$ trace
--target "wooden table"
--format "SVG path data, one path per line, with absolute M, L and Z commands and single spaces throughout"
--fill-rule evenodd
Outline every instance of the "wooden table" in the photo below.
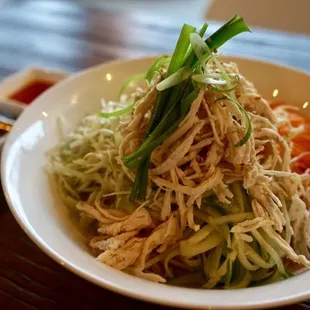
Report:
M 99 63 L 117 58 L 132 57 L 170 52 L 174 46 L 180 26 L 172 22 L 161 23 L 158 19 L 132 14 L 113 13 L 93 8 L 86 7 L 72 0 L 49 1 L 45 0 L 21 0 L 19 1 L 9 1 L 0 9 L 0 78 L 29 66 L 40 66 L 74 72 Z M 150 305 L 112 293 L 87 282 L 69 272 L 47 256 L 32 243 L 19 227 L 10 212 L 1 191 L 0 196 L 0 309 L 70 309 L 100 309 L 120 308 L 133 309 L 165 309 L 156 305 Z M 262 31 L 256 31 L 250 35 L 243 35 L 228 43 L 222 50 L 225 54 L 242 55 L 263 58 L 293 66 L 310 72 L 310 41 L 309 37 Z M 301 309 L 301 306 L 295 305 L 284 309 Z M 212 30 L 217 25 L 210 25 Z

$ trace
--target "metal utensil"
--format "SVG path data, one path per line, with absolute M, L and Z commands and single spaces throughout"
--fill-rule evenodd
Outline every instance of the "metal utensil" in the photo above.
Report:
M 298 305 L 305 308 L 306 309 L 310 309 L 310 301 L 306 301 L 304 302 L 298 304 Z
M 25 107 L 21 104 L 11 100 L 0 100 L 0 137 L 3 137 L 6 133 L 10 132 L 15 122 L 18 117 L 23 111 Z M 4 140 L 3 140 L 2 138 L 0 144 L 2 143 L 2 145 Z
M 0 136 L 1 136 L 11 131 L 12 128 L 15 122 L 16 121 L 12 119 L 0 114 Z

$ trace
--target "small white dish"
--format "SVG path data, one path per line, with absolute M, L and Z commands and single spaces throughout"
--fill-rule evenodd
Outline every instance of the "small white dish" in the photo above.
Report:
M 25 106 L 15 102 L 5 101 L 1 101 L 0 99 L 0 115 L 3 115 L 12 119 L 13 120 L 17 119 L 24 110 L 25 108 Z M 2 150 L 7 134 L 3 134 L 5 135 L 0 136 L 0 151 Z
M 28 68 L 22 71 L 13 74 L 4 79 L 0 83 L 0 114 L 9 117 L 16 120 L 28 105 L 21 102 L 10 99 L 10 96 L 19 90 L 28 85 L 33 81 L 44 81 L 53 84 L 57 83 L 68 76 L 68 74 L 64 72 L 56 71 L 52 71 L 45 69 L 32 67 L 34 68 Z M 7 136 L 6 134 L 0 137 L 0 152 Z
M 34 242 L 46 253 L 63 266 L 82 277 L 103 287 L 131 297 L 167 305 L 187 308 L 224 309 L 255 309 L 297 302 L 310 298 L 310 270 L 287 280 L 265 286 L 226 291 L 179 288 L 150 282 L 134 277 L 97 262 L 89 253 L 84 242 L 69 216 L 66 208 L 59 203 L 51 190 L 44 168 L 47 162 L 46 152 L 60 141 L 58 134 L 56 120 L 61 115 L 72 129 L 85 114 L 99 111 L 101 98 L 116 99 L 121 84 L 131 75 L 145 71 L 153 59 L 146 58 L 132 61 L 123 61 L 105 64 L 85 71 L 65 80 L 46 92 L 31 104 L 17 121 L 5 144 L 2 160 L 2 182 L 7 201 L 17 221 Z M 310 75 L 293 69 L 265 62 L 246 59 L 230 58 L 238 64 L 241 72 L 254 82 L 263 95 L 270 99 L 274 96 L 301 107 L 310 100 L 309 89 Z M 309 104 L 305 109 L 306 114 L 310 112 Z
M 49 82 L 52 84 L 56 84 L 57 83 L 68 76 L 68 74 L 64 72 L 58 71 L 52 71 L 47 69 L 32 67 L 23 70 L 11 75 L 1 81 L 0 86 L 0 101 L 6 101 L 13 104 L 20 104 L 25 107 L 28 106 L 20 102 L 14 102 L 14 100 L 10 100 L 10 96 L 16 92 L 17 90 L 21 89 L 25 86 L 33 81 L 37 80 Z

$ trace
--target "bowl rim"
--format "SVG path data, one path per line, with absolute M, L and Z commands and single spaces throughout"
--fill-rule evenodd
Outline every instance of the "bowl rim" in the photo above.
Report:
M 284 298 L 275 298 L 264 301 L 257 301 L 253 303 L 242 303 L 230 305 L 228 304 L 208 304 L 208 301 L 193 304 L 189 301 L 173 300 L 168 297 L 156 296 L 139 291 L 135 291 L 129 288 L 125 288 L 117 284 L 87 273 L 83 269 L 64 258 L 61 253 L 57 252 L 46 243 L 36 232 L 30 223 L 28 225 L 16 208 L 6 181 L 8 177 L 7 166 L 8 159 L 10 155 L 11 147 L 16 138 L 14 135 L 15 131 L 14 126 L 5 143 L 2 155 L 1 166 L 1 179 L 3 190 L 6 200 L 13 215 L 20 226 L 32 241 L 46 254 L 56 261 L 61 263 L 65 268 L 82 278 L 104 288 L 129 297 L 166 306 L 180 306 L 184 308 L 192 308 L 201 309 L 206 308 L 211 309 L 211 307 L 215 309 L 255 309 L 264 308 L 272 306 L 281 306 L 302 301 L 310 298 L 310 286 L 302 292 L 287 296 Z M 38 101 L 41 101 L 48 93 L 57 91 L 57 87 L 62 87 L 68 83 L 94 70 L 97 70 L 107 65 L 121 65 L 129 62 L 152 61 L 157 57 L 150 56 L 148 57 L 136 58 L 116 60 L 100 64 L 86 69 L 71 76 L 60 82 L 52 88 L 48 90 L 37 98 L 34 101 L 28 109 L 35 109 Z M 230 56 L 228 55 L 222 58 L 227 58 L 233 60 L 242 60 L 270 65 L 276 67 L 280 67 L 310 77 L 309 73 L 289 66 L 264 60 L 260 58 L 253 58 Z M 200 289 L 178 288 L 174 287 L 167 287 L 167 290 L 177 290 L 182 294 L 193 294 L 192 291 L 203 291 Z M 244 291 L 256 290 L 263 287 L 241 289 L 237 291 Z M 19 124 L 24 118 L 26 113 L 23 113 L 17 121 Z M 224 290 L 214 290 L 222 292 L 225 296 Z M 280 284 L 279 282 L 268 286 Z M 214 292 L 213 289 L 208 292 Z M 163 284 L 155 284 L 158 286 Z

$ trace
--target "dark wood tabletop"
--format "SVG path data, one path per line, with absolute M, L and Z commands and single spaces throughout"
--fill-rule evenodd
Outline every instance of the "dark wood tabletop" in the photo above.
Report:
M 171 52 L 175 44 L 181 23 L 174 21 L 161 22 L 159 18 L 152 18 L 133 13 L 114 13 L 72 0 L 11 0 L 4 3 L 0 9 L 0 79 L 26 67 L 37 66 L 71 72 L 75 72 L 87 67 L 118 58 L 127 58 Z M 96 286 L 72 274 L 43 253 L 25 234 L 18 225 L 10 212 L 1 191 L 0 196 L 0 309 L 101 309 L 164 309 L 165 307 L 148 304 L 112 293 Z M 242 35 L 226 45 L 221 51 L 226 54 L 260 58 L 296 67 L 305 71 L 310 71 L 310 38 L 302 35 L 281 33 L 255 29 L 251 35 Z M 283 309 L 302 309 L 302 305 L 294 305 Z M 211 30 L 216 28 L 217 24 L 211 24 Z

